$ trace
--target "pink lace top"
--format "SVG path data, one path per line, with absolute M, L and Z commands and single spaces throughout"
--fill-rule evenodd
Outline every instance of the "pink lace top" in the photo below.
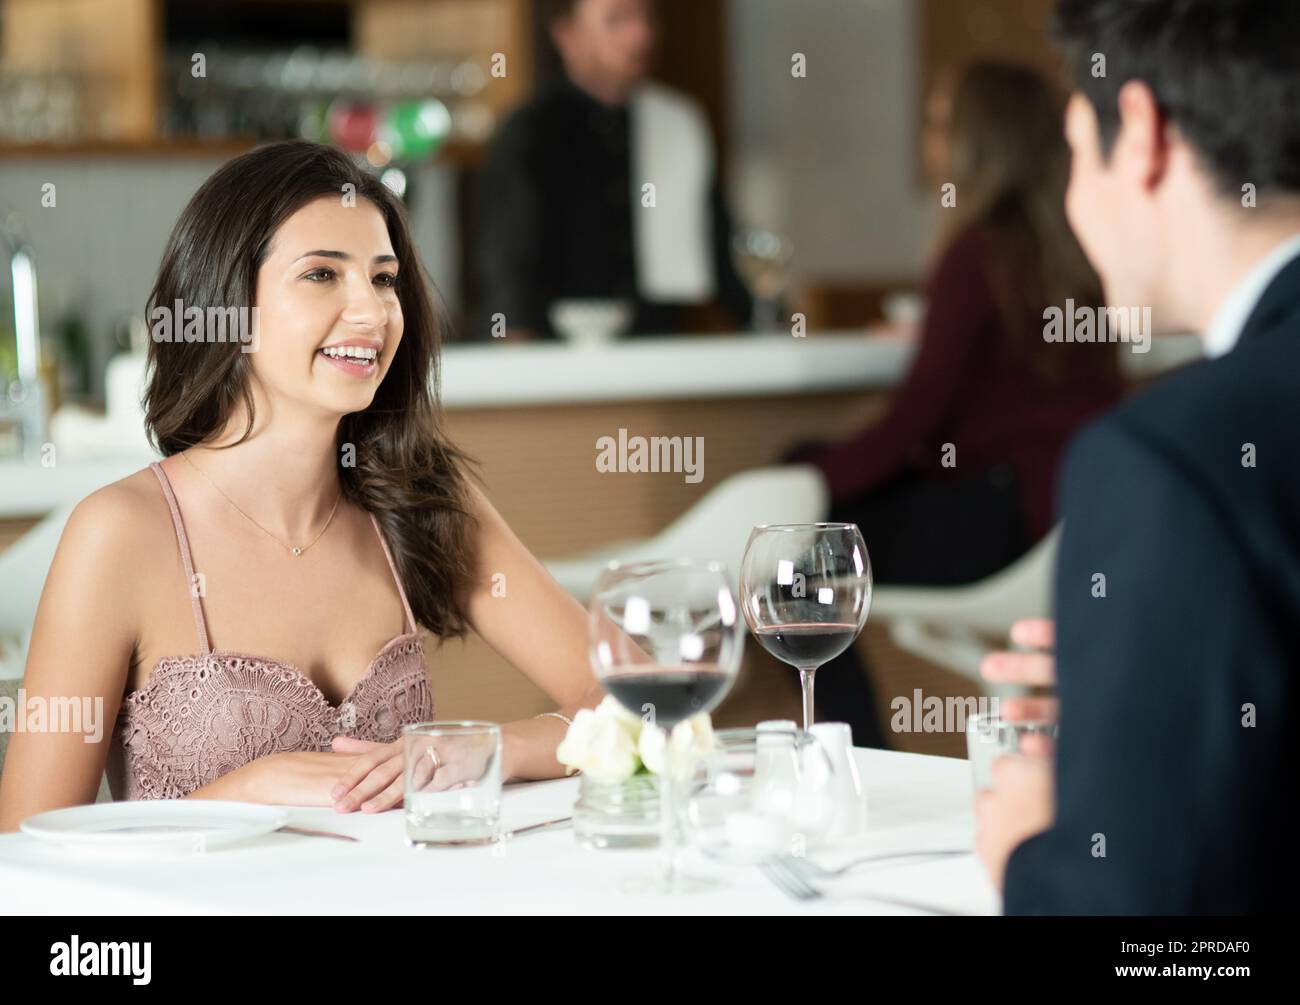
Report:
M 330 750 L 332 737 L 342 734 L 384 743 L 398 739 L 402 725 L 433 719 L 433 702 L 425 669 L 423 648 L 408 601 L 380 527 L 372 513 L 371 520 L 397 585 L 408 629 L 383 646 L 345 700 L 334 707 L 310 679 L 290 663 L 250 654 L 211 649 L 200 596 L 191 590 L 200 654 L 159 659 L 146 686 L 125 696 L 114 728 L 110 750 L 109 783 L 114 799 L 178 798 L 261 756 L 286 751 Z M 194 582 L 193 563 L 180 510 L 166 474 L 157 462 L 152 465 L 170 507 L 188 584 Z

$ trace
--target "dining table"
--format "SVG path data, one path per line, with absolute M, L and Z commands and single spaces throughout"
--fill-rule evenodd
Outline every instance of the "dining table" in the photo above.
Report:
M 279 831 L 190 855 L 126 859 L 77 852 L 23 833 L 0 834 L 0 914 L 17 915 L 560 915 L 860 915 L 899 914 L 986 915 L 1000 912 L 1000 900 L 973 851 L 972 778 L 967 760 L 874 749 L 852 748 L 867 801 L 867 824 L 858 836 L 807 849 L 807 859 L 827 868 L 876 854 L 945 850 L 944 856 L 885 857 L 856 866 L 839 877 L 814 884 L 816 896 L 796 900 L 757 865 L 720 861 L 689 845 L 680 857 L 684 871 L 715 881 L 705 890 L 681 894 L 629 893 L 625 881 L 652 875 L 661 862 L 657 849 L 591 849 L 579 844 L 570 825 L 545 826 L 474 847 L 407 847 L 402 809 L 369 814 L 287 806 L 291 826 L 353 836 L 356 842 Z M 502 832 L 571 816 L 580 785 L 576 777 L 507 784 L 501 791 Z

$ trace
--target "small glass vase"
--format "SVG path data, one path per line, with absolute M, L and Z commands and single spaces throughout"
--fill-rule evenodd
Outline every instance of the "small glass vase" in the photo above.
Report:
M 662 826 L 656 775 L 641 773 L 619 783 L 602 783 L 594 781 L 585 775 L 581 777 L 579 795 L 573 812 L 573 827 L 578 844 L 595 849 L 622 848 L 647 848 L 659 846 Z

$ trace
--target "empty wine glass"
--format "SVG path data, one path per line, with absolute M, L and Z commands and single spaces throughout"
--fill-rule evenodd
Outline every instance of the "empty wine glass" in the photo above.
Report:
M 673 727 L 691 717 L 712 711 L 728 693 L 740 667 L 744 633 L 726 568 L 719 562 L 680 559 L 621 565 L 613 562 L 599 578 L 589 600 L 589 654 L 594 671 L 606 690 L 634 714 L 672 734 Z M 671 741 L 658 779 L 663 826 L 661 874 L 653 880 L 632 884 L 637 891 L 678 893 L 717 884 L 681 874 L 677 861 L 680 811 L 677 803 L 677 767 L 687 774 L 688 765 L 678 765 Z
M 787 283 L 786 269 L 793 253 L 793 247 L 790 241 L 777 233 L 762 229 L 750 229 L 737 232 L 732 243 L 733 257 L 738 271 L 754 295 L 753 331 L 768 332 L 781 328 L 780 305 Z
M 858 636 L 868 617 L 873 584 L 870 559 L 858 526 L 849 522 L 756 526 L 751 533 L 742 563 L 740 583 L 741 604 L 745 619 L 761 645 L 774 656 L 799 670 L 803 693 L 803 727 L 808 730 L 814 722 L 814 677 L 816 669 L 846 650 Z

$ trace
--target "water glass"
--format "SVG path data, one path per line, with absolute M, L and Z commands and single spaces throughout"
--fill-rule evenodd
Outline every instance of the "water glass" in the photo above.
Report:
M 978 714 L 967 719 L 967 743 L 976 791 L 992 787 L 992 765 L 1000 756 L 1026 756 L 1023 742 L 1026 736 L 1041 736 L 1053 742 L 1057 735 L 1057 723 L 1043 720 L 1006 720 L 995 714 Z
M 406 840 L 409 847 L 479 845 L 493 842 L 498 836 L 501 794 L 501 727 L 495 723 L 471 721 L 447 721 L 414 724 L 403 727 Z

